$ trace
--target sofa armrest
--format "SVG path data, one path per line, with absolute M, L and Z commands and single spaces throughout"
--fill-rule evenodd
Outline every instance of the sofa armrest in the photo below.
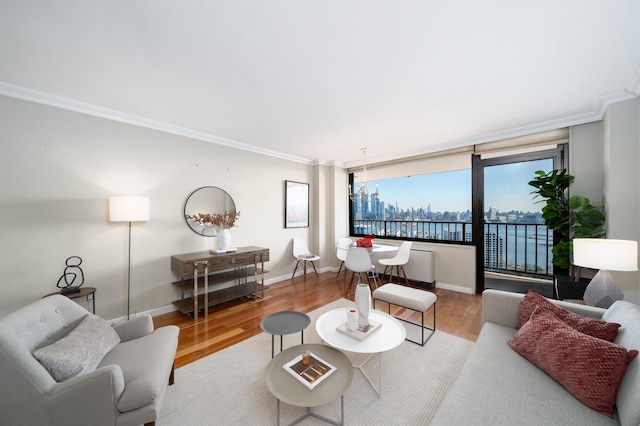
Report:
M 482 309 L 482 317 L 483 323 L 489 322 L 515 329 L 518 325 L 520 306 L 524 295 L 522 294 L 489 289 L 483 292 L 482 297 L 483 302 Z
M 76 403 L 82 400 L 90 401 L 94 401 L 94 404 L 104 405 L 105 401 L 110 400 L 114 401 L 114 407 L 124 390 L 125 386 L 124 376 L 120 367 L 116 365 L 109 365 L 84 374 L 79 375 L 62 382 L 58 383 L 47 392 L 47 398 L 60 398 L 67 399 Z
M 153 321 L 150 315 L 146 314 L 142 314 L 130 320 L 119 323 L 113 326 L 114 330 L 118 333 L 122 342 L 133 340 L 152 333 L 154 329 Z
M 513 328 L 518 326 L 520 307 L 524 294 L 488 289 L 483 292 L 483 322 L 489 322 Z M 601 308 L 550 299 L 547 300 L 565 309 L 583 316 L 597 318 L 601 318 L 606 310 Z
M 0 413 L 0 423 L 11 425 L 41 424 L 60 425 L 89 425 L 98 426 L 115 425 L 119 413 L 117 407 L 118 400 L 124 391 L 125 386 L 122 371 L 119 366 L 108 366 L 69 379 L 63 382 L 53 384 L 46 389 L 41 389 L 36 398 L 32 397 L 15 401 L 11 409 Z

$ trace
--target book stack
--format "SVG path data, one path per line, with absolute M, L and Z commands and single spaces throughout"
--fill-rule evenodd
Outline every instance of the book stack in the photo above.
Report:
M 230 248 L 226 249 L 211 249 L 210 252 L 212 254 L 216 254 L 218 255 L 223 254 L 234 253 L 238 251 L 238 248 Z
M 348 330 L 346 322 L 340 325 L 335 329 L 346 335 L 359 341 L 363 341 L 381 327 L 382 324 L 374 321 L 370 321 L 370 325 L 366 326 L 362 326 L 357 328 L 353 331 Z

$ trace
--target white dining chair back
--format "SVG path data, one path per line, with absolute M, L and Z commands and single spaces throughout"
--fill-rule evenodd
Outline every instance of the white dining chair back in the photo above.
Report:
M 385 266 L 382 276 L 383 278 L 388 274 L 389 279 L 392 283 L 394 267 L 396 269 L 398 281 L 403 275 L 406 285 L 409 285 L 408 279 L 404 270 L 404 266 L 408 263 L 410 256 L 410 251 L 412 246 L 412 242 L 406 241 L 401 244 L 397 253 L 393 258 L 381 259 L 377 262 Z M 389 274 L 386 272 L 390 269 Z
M 393 257 L 395 265 L 405 265 L 408 263 L 410 256 L 410 251 L 412 246 L 412 242 L 408 241 L 404 241 L 400 246 L 397 254 Z
M 349 248 L 345 262 L 345 266 L 351 271 L 361 273 L 370 271 L 372 266 L 370 256 L 368 252 L 365 248 L 361 247 L 352 247 Z
M 374 282 L 374 289 L 377 288 L 377 276 L 374 265 L 372 265 L 369 252 L 366 248 L 360 247 L 349 247 L 345 263 L 345 268 L 353 272 L 352 278 L 349 286 L 345 294 L 345 298 L 348 295 L 354 280 L 357 276 L 357 283 L 361 283 L 364 279 L 370 286 L 369 277 L 372 277 Z
M 296 258 L 303 255 L 310 254 L 311 254 L 306 242 L 303 239 L 299 238 L 294 238 L 293 241 L 293 254 Z
M 338 240 L 337 248 L 337 252 L 336 254 L 338 259 L 344 262 L 346 259 L 348 251 L 353 241 L 349 238 L 342 238 Z

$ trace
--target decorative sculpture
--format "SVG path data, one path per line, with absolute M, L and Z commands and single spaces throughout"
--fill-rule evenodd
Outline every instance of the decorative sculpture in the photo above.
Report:
M 83 271 L 80 267 L 82 260 L 79 256 L 72 256 L 67 258 L 65 262 L 66 266 L 63 273 L 60 277 L 57 283 L 57 287 L 60 288 L 62 293 L 65 294 L 79 292 L 84 282 L 84 275 Z M 79 282 L 77 285 L 73 285 L 78 278 Z

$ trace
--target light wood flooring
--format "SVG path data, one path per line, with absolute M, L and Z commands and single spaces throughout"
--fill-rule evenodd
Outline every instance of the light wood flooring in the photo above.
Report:
M 211 307 L 207 319 L 200 315 L 197 321 L 176 311 L 154 317 L 155 327 L 172 324 L 179 326 L 181 330 L 175 364 L 176 369 L 262 332 L 260 328 L 260 321 L 269 314 L 284 310 L 293 310 L 309 312 L 345 296 L 346 286 L 343 281 L 343 273 L 338 279 L 333 272 L 322 273 L 317 278 L 313 272 L 300 276 L 265 287 L 264 298 L 257 301 L 242 299 Z M 436 316 L 438 330 L 469 340 L 475 341 L 481 328 L 481 295 L 470 295 L 436 288 L 435 292 L 438 297 Z M 399 309 L 391 312 L 406 315 L 412 313 Z M 412 319 L 420 321 L 418 314 L 414 313 Z M 348 298 L 353 300 L 353 290 Z M 386 309 L 383 304 L 377 308 Z M 424 317 L 430 320 L 430 314 Z

